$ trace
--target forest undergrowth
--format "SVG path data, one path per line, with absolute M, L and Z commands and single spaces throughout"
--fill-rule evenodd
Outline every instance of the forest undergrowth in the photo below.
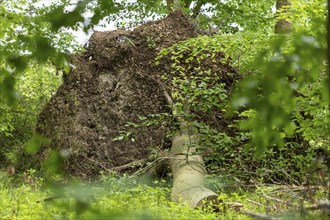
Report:
M 0 219 L 142 219 L 259 219 L 327 219 L 329 214 L 325 203 L 328 192 L 325 186 L 317 186 L 262 184 L 239 185 L 239 180 L 227 184 L 218 176 L 208 176 L 207 185 L 218 193 L 219 205 L 200 209 L 192 209 L 186 205 L 172 202 L 170 196 L 172 183 L 168 180 L 155 180 L 136 178 L 129 176 L 120 176 L 116 174 L 102 175 L 98 181 L 89 182 L 71 181 L 62 185 L 47 187 L 46 181 L 37 175 L 34 170 L 30 170 L 18 177 L 8 177 L 7 173 L 1 172 L 0 189 Z

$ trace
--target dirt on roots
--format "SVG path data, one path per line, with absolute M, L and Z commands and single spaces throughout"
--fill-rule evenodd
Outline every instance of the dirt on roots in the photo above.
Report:
M 127 139 L 119 140 L 113 140 L 127 130 L 127 123 L 140 123 L 139 116 L 145 116 L 162 113 L 172 113 L 165 98 L 163 88 L 160 84 L 161 76 L 166 72 L 170 71 L 171 64 L 169 60 L 163 60 L 160 65 L 155 65 L 154 59 L 161 50 L 184 40 L 198 36 L 198 32 L 182 12 L 175 12 L 161 20 L 147 23 L 132 30 L 120 30 L 101 32 L 95 32 L 91 37 L 85 52 L 74 56 L 73 61 L 75 69 L 65 77 L 63 83 L 39 116 L 37 132 L 45 136 L 50 140 L 50 144 L 43 147 L 41 153 L 37 156 L 42 160 L 48 156 L 50 149 L 57 149 L 65 155 L 64 169 L 67 173 L 84 178 L 89 178 L 97 176 L 101 170 L 117 170 L 123 172 L 134 172 L 139 166 L 131 166 L 133 161 L 144 163 L 164 149 L 168 149 L 171 145 L 171 140 L 166 136 L 173 128 L 172 123 L 151 125 L 144 127 L 136 126 L 131 129 Z M 224 55 L 219 52 L 219 63 L 213 63 L 211 68 L 208 62 L 200 65 L 202 69 L 222 69 L 223 79 L 226 84 L 230 85 L 234 82 L 234 78 L 226 74 L 236 72 L 227 64 L 222 64 L 220 59 Z M 212 124 L 214 120 L 226 129 L 228 124 L 220 113 L 214 113 L 210 119 L 206 114 L 199 116 Z

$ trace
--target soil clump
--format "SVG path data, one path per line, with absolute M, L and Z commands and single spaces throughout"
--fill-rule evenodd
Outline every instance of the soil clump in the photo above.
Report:
M 161 50 L 184 40 L 198 36 L 198 32 L 182 12 L 172 12 L 168 17 L 158 21 L 149 22 L 132 30 L 119 30 L 94 33 L 89 40 L 89 44 L 84 52 L 74 56 L 73 61 L 75 69 L 65 77 L 63 83 L 39 116 L 38 121 L 37 132 L 47 137 L 51 143 L 43 147 L 38 157 L 42 159 L 47 157 L 51 149 L 57 149 L 65 156 L 64 165 L 65 172 L 83 178 L 92 178 L 99 175 L 100 171 L 116 170 L 120 172 L 134 172 L 140 166 L 148 161 L 151 161 L 162 151 L 171 147 L 171 141 L 167 134 L 174 129 L 173 123 L 163 123 L 146 126 L 137 126 L 142 121 L 138 118 L 164 113 L 172 114 L 164 95 L 164 87 L 160 85 L 161 75 L 171 70 L 171 61 L 164 59 L 160 65 L 155 65 L 154 59 Z M 216 58 L 219 63 L 207 62 L 200 64 L 201 69 L 222 69 L 218 74 L 223 74 L 222 80 L 230 88 L 236 79 L 232 74 L 236 72 L 230 65 L 221 63 L 222 53 L 217 53 Z M 211 114 L 195 113 L 212 126 L 223 127 L 223 131 L 228 130 L 228 122 L 219 111 Z M 169 90 L 171 86 L 169 82 L 162 82 Z M 133 125 L 128 132 L 128 124 Z

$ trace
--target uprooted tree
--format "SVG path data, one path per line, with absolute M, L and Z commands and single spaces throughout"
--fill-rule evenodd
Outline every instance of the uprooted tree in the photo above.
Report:
M 324 46 L 321 39 L 325 30 L 319 24 L 324 16 L 322 7 L 311 7 L 317 24 L 298 31 L 292 9 L 305 10 L 296 6 L 302 2 L 295 1 L 279 10 L 278 17 L 291 22 L 294 36 L 276 36 L 273 43 L 267 41 L 269 32 L 272 12 L 263 16 L 257 12 L 270 10 L 271 1 L 257 1 L 251 5 L 249 1 L 238 6 L 236 1 L 199 1 L 166 1 L 170 9 L 180 8 L 194 18 L 201 5 L 212 4 L 214 18 L 210 20 L 199 13 L 194 26 L 184 15 L 177 12 L 164 20 L 148 23 L 131 31 L 95 32 L 84 52 L 71 58 L 75 67 L 70 74 L 65 76 L 64 83 L 39 117 L 38 131 L 50 140 L 32 160 L 18 160 L 17 168 L 26 169 L 29 162 L 35 162 L 35 158 L 58 165 L 61 161 L 66 173 L 85 178 L 94 178 L 101 171 L 139 173 L 146 171 L 159 173 L 162 161 L 170 164 L 174 178 L 173 198 L 177 201 L 185 200 L 193 206 L 201 204 L 200 199 L 205 197 L 211 200 L 216 196 L 203 186 L 203 177 L 206 172 L 204 164 L 223 179 L 224 174 L 233 178 L 235 184 L 241 180 L 255 180 L 276 183 L 286 180 L 304 182 L 306 177 L 312 181 L 324 180 L 326 147 L 315 149 L 319 146 L 328 146 L 328 137 L 325 120 L 328 107 L 325 101 L 321 101 L 322 86 L 324 81 L 322 59 Z M 31 49 L 32 53 L 16 57 L 13 51 L 5 53 L 3 60 L 15 69 L 23 72 L 29 58 L 34 57 L 40 62 L 49 60 L 61 62 L 63 57 L 58 55 L 49 41 L 53 37 L 44 37 L 40 31 L 49 28 L 37 28 L 32 37 L 27 38 L 8 34 L 18 52 L 23 48 Z M 114 19 L 125 4 L 129 11 L 139 11 L 139 16 L 150 16 L 149 9 L 159 16 L 164 16 L 164 1 L 141 1 L 137 3 L 125 2 L 121 6 L 98 0 L 90 24 L 86 24 L 86 30 L 106 14 Z M 82 19 L 83 8 L 92 1 L 79 1 L 76 8 L 68 14 L 61 6 L 42 15 L 45 27 L 50 27 L 51 34 L 62 26 L 72 26 Z M 240 93 L 231 100 L 241 123 L 238 127 L 235 119 L 224 117 L 229 105 L 227 99 L 238 76 L 230 64 L 229 53 L 233 64 L 245 78 L 240 83 Z M 10 101 L 14 96 L 10 93 L 15 79 L 11 74 L 11 68 L 1 68 L 7 72 L 0 84 L 9 88 L 4 96 Z M 221 32 L 230 34 L 196 37 L 198 33 L 197 27 L 214 27 L 220 27 Z M 32 140 L 27 152 L 32 153 L 39 147 L 34 142 L 48 142 L 36 135 Z M 16 20 L 19 25 L 32 22 L 29 16 Z M 47 172 L 54 172 L 54 166 L 47 166 Z M 302 23 L 313 21 L 303 16 Z M 250 20 L 243 16 L 257 14 Z M 135 26 L 135 20 L 132 21 L 127 27 Z M 67 70 L 68 62 L 60 66 Z M 263 153 L 260 158 L 254 150 Z M 250 66 L 251 58 L 257 62 Z M 239 31 L 233 23 L 245 31 Z M 12 131 L 4 125 L 0 127 Z M 264 43 L 271 43 L 268 48 Z M 36 29 L 27 27 L 29 31 Z M 11 48 L 10 42 L 6 48 Z
M 225 117 L 228 106 L 228 97 L 233 93 L 235 81 L 240 77 L 231 65 L 231 59 L 220 50 L 227 45 L 219 41 L 220 37 L 198 36 L 199 32 L 195 25 L 181 11 L 176 11 L 164 19 L 147 23 L 132 30 L 119 30 L 107 32 L 94 32 L 85 51 L 72 57 L 72 62 L 75 67 L 72 72 L 64 77 L 64 82 L 40 115 L 37 131 L 48 139 L 49 143 L 42 148 L 37 157 L 41 161 L 53 161 L 58 150 L 57 160 L 63 161 L 63 168 L 66 173 L 84 178 L 94 178 L 102 171 L 110 172 L 114 171 L 135 174 L 148 171 L 158 174 L 164 172 L 158 168 L 169 164 L 172 170 L 174 184 L 172 192 L 172 200 L 186 202 L 193 207 L 203 206 L 205 200 L 211 202 L 217 197 L 215 193 L 205 187 L 203 181 L 206 170 L 204 163 L 211 164 L 218 173 L 225 166 L 231 166 L 245 171 L 239 173 L 239 178 L 248 180 L 258 175 L 258 168 L 277 167 L 272 173 L 262 173 L 272 181 L 282 181 L 289 174 L 281 171 L 283 167 L 293 173 L 302 167 L 291 165 L 290 169 L 286 163 L 275 161 L 286 153 L 290 165 L 296 154 L 303 155 L 310 148 L 300 132 L 285 137 L 284 141 L 291 147 L 284 149 L 278 144 L 263 157 L 262 164 L 252 156 L 254 148 L 246 148 L 245 144 L 249 141 L 250 135 L 239 130 L 236 121 L 242 119 L 235 115 L 231 118 Z M 249 96 L 260 92 L 251 78 L 242 82 L 249 83 L 245 89 Z M 248 109 L 239 116 L 255 120 L 253 109 Z M 259 127 L 261 134 L 265 134 L 263 129 L 269 125 Z M 290 146 L 291 142 L 299 143 L 299 147 Z M 313 167 L 305 172 L 314 172 Z M 282 108 L 276 104 L 273 109 Z M 268 81 L 259 87 L 267 85 Z
M 232 132 L 235 130 L 227 128 L 228 122 L 222 111 L 214 107 L 211 98 L 230 93 L 237 76 L 234 69 L 228 63 L 223 53 L 215 52 L 191 63 L 185 62 L 188 57 L 178 56 L 176 62 L 183 65 L 172 65 L 172 61 L 165 56 L 159 57 L 159 52 L 181 41 L 197 36 L 198 32 L 182 12 L 177 11 L 162 20 L 145 24 L 133 30 L 118 30 L 106 32 L 95 32 L 91 38 L 85 52 L 74 56 L 72 61 L 76 68 L 69 75 L 65 76 L 64 82 L 40 115 L 37 132 L 49 138 L 50 143 L 38 154 L 40 161 L 49 157 L 53 149 L 59 150 L 64 159 L 64 168 L 67 173 L 85 178 L 95 177 L 102 171 L 133 172 L 151 162 L 154 166 L 168 158 L 173 173 L 174 183 L 172 196 L 175 201 L 186 201 L 193 207 L 203 205 L 202 199 L 216 199 L 216 194 L 203 186 L 203 177 L 206 172 L 201 154 L 198 126 L 192 123 L 197 117 L 206 126 Z M 207 88 L 213 87 L 221 89 L 220 94 L 210 94 L 209 107 L 205 112 L 197 105 L 190 102 L 191 97 L 183 98 L 182 88 L 184 84 L 190 89 L 196 91 L 196 101 L 203 98 L 202 93 Z

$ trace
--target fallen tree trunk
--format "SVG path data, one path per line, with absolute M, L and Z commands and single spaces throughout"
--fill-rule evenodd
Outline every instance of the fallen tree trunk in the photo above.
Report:
M 203 207 L 210 204 L 216 204 L 217 194 L 210 190 L 205 187 L 204 182 L 204 178 L 206 171 L 203 160 L 201 156 L 197 154 L 195 145 L 198 144 L 198 135 L 191 136 L 188 132 L 183 132 L 173 137 L 172 143 L 172 147 L 170 151 L 173 156 L 170 161 L 170 166 L 172 170 L 173 177 L 172 200 L 175 202 L 180 202 L 185 203 L 194 208 L 199 207 Z
M 164 96 L 166 101 L 170 107 L 173 115 L 180 124 L 180 130 L 172 139 L 172 146 L 170 150 L 170 167 L 172 171 L 173 179 L 173 184 L 171 196 L 173 201 L 187 204 L 193 208 L 203 208 L 209 205 L 217 206 L 219 201 L 216 193 L 205 187 L 204 181 L 204 177 L 207 173 L 202 156 L 198 154 L 196 146 L 198 146 L 199 142 L 198 134 L 195 130 L 178 112 L 178 110 L 172 99 L 161 83 L 158 84 L 162 87 Z M 183 105 L 183 115 L 188 115 L 189 109 L 185 102 Z

